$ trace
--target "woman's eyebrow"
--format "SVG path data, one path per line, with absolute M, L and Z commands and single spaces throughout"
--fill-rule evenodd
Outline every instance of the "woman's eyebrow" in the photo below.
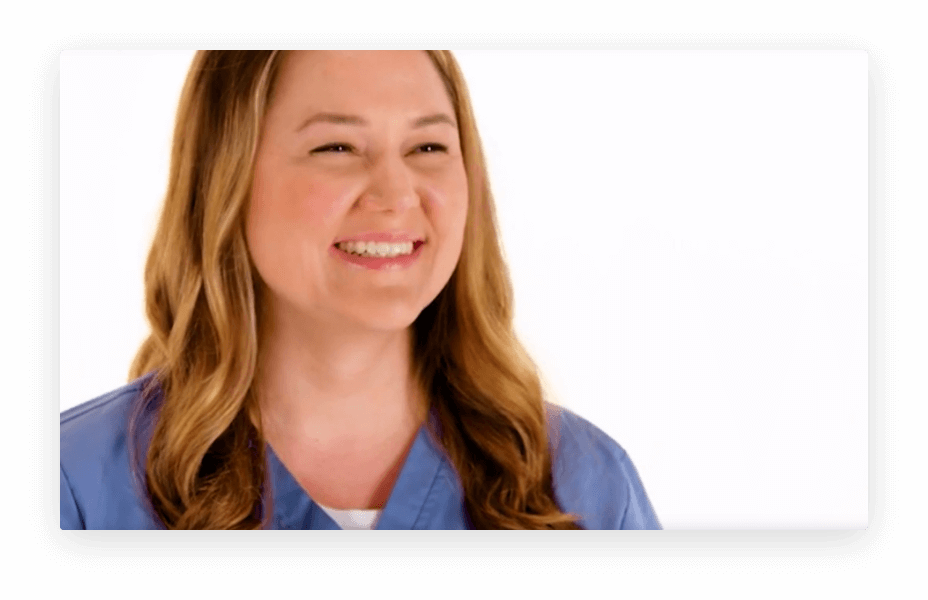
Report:
M 329 123 L 343 125 L 368 126 L 369 122 L 362 117 L 355 115 L 350 115 L 324 112 L 315 114 L 302 123 L 296 130 L 297 133 L 316 123 Z M 411 128 L 419 128 L 435 124 L 444 123 L 456 129 L 457 125 L 453 119 L 444 113 L 438 113 L 417 118 L 410 123 Z

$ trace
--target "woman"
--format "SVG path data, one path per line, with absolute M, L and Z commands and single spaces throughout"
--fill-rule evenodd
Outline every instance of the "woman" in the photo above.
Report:
M 184 86 L 175 129 L 168 193 L 146 268 L 147 313 L 153 330 L 135 357 L 128 385 L 61 415 L 61 529 L 256 529 L 260 528 L 499 529 L 660 528 L 632 463 L 619 445 L 584 419 L 544 402 L 536 368 L 513 334 L 511 285 L 502 257 L 481 148 L 463 77 L 449 52 L 330 52 L 210 51 L 197 53 Z

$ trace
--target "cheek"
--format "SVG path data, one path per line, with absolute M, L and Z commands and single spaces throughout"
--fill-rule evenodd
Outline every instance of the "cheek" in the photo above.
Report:
M 448 214 L 447 218 L 449 231 L 452 239 L 454 239 L 458 254 L 460 251 L 460 247 L 463 241 L 465 227 L 468 216 L 469 204 L 469 200 L 466 181 L 462 184 L 463 189 L 457 193 L 452 201 L 447 208 Z
M 468 197 L 466 189 L 453 193 L 437 194 L 425 204 L 429 219 L 440 239 L 440 244 L 436 267 L 436 276 L 440 276 L 444 286 L 459 261 L 463 245 L 463 241 L 468 209 Z
M 298 238 L 302 241 L 322 241 L 322 237 L 328 235 L 328 229 L 338 208 L 339 189 L 335 186 L 305 177 L 277 172 L 256 174 L 249 214 L 250 222 L 249 229 L 255 234 L 267 238 L 281 240 Z
M 329 230 L 344 210 L 342 206 L 348 196 L 350 186 L 326 179 L 311 179 L 305 178 L 290 181 L 286 189 L 283 193 L 290 203 L 290 218 L 295 221 L 309 226 L 314 230 L 318 229 Z

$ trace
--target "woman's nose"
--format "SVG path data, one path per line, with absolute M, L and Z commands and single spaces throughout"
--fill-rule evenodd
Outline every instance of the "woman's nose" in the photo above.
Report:
M 370 176 L 369 185 L 360 199 L 360 203 L 372 209 L 400 212 L 416 205 L 419 201 L 415 188 L 413 175 L 400 157 L 389 157 L 381 156 L 370 168 Z

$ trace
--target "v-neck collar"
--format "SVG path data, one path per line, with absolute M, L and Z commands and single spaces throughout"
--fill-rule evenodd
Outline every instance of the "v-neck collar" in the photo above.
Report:
M 420 426 L 389 498 L 381 511 L 374 529 L 414 529 L 432 520 L 431 510 L 441 510 L 448 502 L 448 481 L 458 496 L 462 497 L 459 480 L 438 440 L 432 433 L 438 431 L 435 409 L 429 412 L 429 419 Z M 267 442 L 265 447 L 274 495 L 274 527 L 280 529 L 341 529 L 335 521 L 311 498 L 279 459 Z

